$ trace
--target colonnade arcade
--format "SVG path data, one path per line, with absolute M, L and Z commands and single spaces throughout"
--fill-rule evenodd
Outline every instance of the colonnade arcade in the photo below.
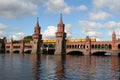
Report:
M 111 50 L 112 49 L 112 45 L 110 44 L 91 44 L 91 49 L 94 50 Z M 69 49 L 85 49 L 85 46 L 87 45 L 83 44 L 67 44 L 66 48 Z M 120 49 L 120 44 L 118 44 L 118 49 Z

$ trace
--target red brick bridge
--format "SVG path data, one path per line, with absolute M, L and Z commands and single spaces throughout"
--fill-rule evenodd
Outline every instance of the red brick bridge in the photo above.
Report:
M 41 27 L 40 28 L 38 20 L 37 18 L 37 23 L 35 27 L 34 28 L 34 32 L 32 36 L 33 40 L 32 42 L 28 43 L 24 43 L 24 41 L 23 41 L 20 43 L 14 43 L 12 38 L 10 42 L 7 42 L 6 40 L 5 45 L 5 52 L 8 53 L 31 53 L 31 51 L 33 52 L 37 52 L 37 51 L 41 52 L 45 52 L 48 51 L 46 52 L 54 51 L 52 52 L 53 54 L 55 50 L 55 54 L 62 54 L 64 52 L 67 54 L 76 54 L 76 53 L 84 55 L 93 55 L 98 54 L 98 55 L 102 54 L 109 53 L 109 55 L 120 55 L 120 39 L 116 37 L 115 31 L 113 31 L 112 36 L 110 41 L 96 41 L 96 39 L 89 38 L 89 36 L 88 36 L 84 39 L 79 39 L 75 40 L 69 39 L 71 40 L 67 39 L 66 41 L 66 34 L 64 28 L 65 30 L 65 25 L 62 20 L 62 15 L 61 13 L 60 20 L 60 21 L 57 27 L 56 38 L 56 40 L 42 40 Z
M 75 54 L 77 53 L 81 55 L 101 55 L 107 53 L 109 53 L 109 55 L 120 55 L 120 40 L 118 39 L 116 40 L 115 38 L 115 41 L 111 40 L 112 41 L 96 41 L 96 39 L 91 39 L 88 37 L 85 38 L 87 39 L 70 39 L 66 41 L 66 54 Z M 32 49 L 32 43 L 24 43 L 22 42 L 17 44 L 12 42 L 13 41 L 6 43 L 6 50 L 5 48 L 7 54 L 8 53 L 30 53 Z M 55 49 L 55 42 L 57 41 L 53 40 L 43 40 L 43 43 L 41 48 L 40 48 L 41 50 L 52 51 L 50 50 L 54 51 Z

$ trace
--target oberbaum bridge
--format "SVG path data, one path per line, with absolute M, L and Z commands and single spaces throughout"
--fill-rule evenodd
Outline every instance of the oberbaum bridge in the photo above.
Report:
M 40 27 L 38 19 L 37 20 L 36 26 L 34 28 L 34 32 L 32 36 L 32 41 L 28 42 L 30 43 L 25 43 L 22 39 L 22 42 L 20 43 L 13 43 L 13 39 L 12 38 L 10 42 L 5 41 L 5 53 L 23 53 L 21 54 L 25 53 L 29 53 L 28 52 L 32 54 L 44 53 L 49 54 L 49 53 L 58 54 L 69 54 L 73 55 L 71 54 L 86 55 L 106 55 L 104 54 L 109 53 L 109 55 L 113 55 L 120 56 L 120 38 L 116 38 L 115 30 L 114 32 L 113 30 L 112 36 L 112 40 L 108 41 L 96 41 L 96 39 L 91 38 L 88 36 L 84 39 L 66 39 L 67 32 L 66 34 L 65 29 L 65 24 L 63 22 L 62 17 L 62 13 L 60 16 L 60 20 L 57 27 L 57 32 L 55 33 L 56 35 L 56 40 L 42 40 L 41 27 Z

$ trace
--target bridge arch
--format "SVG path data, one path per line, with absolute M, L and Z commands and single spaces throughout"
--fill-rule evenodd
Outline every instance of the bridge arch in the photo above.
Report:
M 119 58 L 120 57 L 120 53 L 118 53 Z
M 71 51 L 66 54 L 68 55 L 84 55 L 82 51 Z
M 6 53 L 10 53 L 10 50 L 7 50 Z
M 27 50 L 23 52 L 26 53 L 30 54 L 31 52 L 31 50 Z
M 120 44 L 118 44 L 118 49 L 120 49 Z
M 104 56 L 112 55 L 111 54 L 111 53 L 104 51 L 97 51 L 91 54 L 91 55 Z
M 13 53 L 20 53 L 20 51 L 18 50 L 14 50 Z

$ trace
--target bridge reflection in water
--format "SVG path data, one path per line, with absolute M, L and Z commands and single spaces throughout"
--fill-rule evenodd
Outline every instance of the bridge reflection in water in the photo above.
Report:
M 0 54 L 0 80 L 69 80 L 67 79 L 74 80 L 81 80 L 79 79 L 86 80 L 119 80 L 120 78 L 120 57 L 114 56 L 86 56 L 66 55 L 66 58 L 65 56 L 55 55 L 39 55 L 23 54 L 12 54 L 14 55 L 8 54 Z

